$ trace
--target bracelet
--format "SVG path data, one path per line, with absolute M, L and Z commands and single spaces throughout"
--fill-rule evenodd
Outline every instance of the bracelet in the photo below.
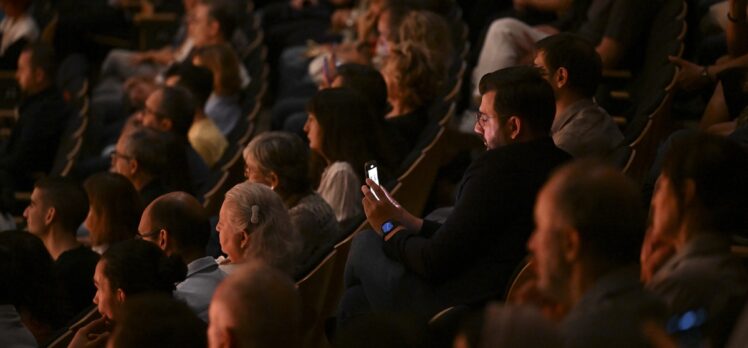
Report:
M 741 19 L 737 19 L 733 17 L 732 16 L 728 10 L 727 16 L 728 20 L 733 23 L 736 23 L 743 24 L 747 22 L 745 18 Z

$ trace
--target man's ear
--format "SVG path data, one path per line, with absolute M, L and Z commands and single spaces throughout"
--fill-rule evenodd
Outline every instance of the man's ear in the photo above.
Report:
M 33 72 L 32 72 L 35 83 L 40 84 L 44 82 L 46 78 L 45 73 L 41 68 L 33 68 Z
M 167 118 L 163 118 L 158 121 L 160 129 L 163 131 L 167 132 L 172 130 L 173 125 L 173 121 L 171 119 Z
M 516 116 L 510 116 L 506 123 L 508 134 L 511 139 L 515 140 L 519 137 L 520 133 L 522 130 L 522 122 L 520 118 Z
M 128 168 L 130 176 L 133 176 L 138 172 L 139 168 L 139 164 L 137 160 L 133 158 L 128 163 Z
M 217 37 L 223 34 L 221 32 L 220 23 L 216 20 L 210 20 L 209 24 L 210 32 L 213 36 Z
M 119 304 L 123 304 L 126 298 L 126 294 L 124 292 L 121 288 L 118 288 L 115 292 L 116 297 L 117 301 Z
M 574 228 L 564 228 L 561 233 L 562 233 L 562 240 L 561 240 L 563 251 L 563 255 L 567 262 L 571 262 L 579 259 L 581 251 L 580 248 L 581 248 L 579 234 L 578 230 Z
M 561 88 L 565 86 L 568 82 L 568 70 L 564 67 L 562 67 L 557 69 L 554 75 L 554 81 L 553 81 L 556 86 L 556 88 Z
M 695 183 L 693 179 L 686 179 L 683 185 L 683 201 L 684 209 L 695 203 L 694 202 L 696 193 Z
M 56 208 L 54 207 L 49 207 L 47 210 L 46 214 L 44 219 L 45 225 L 50 225 L 54 219 L 56 215 Z
M 169 234 L 166 229 L 162 229 L 159 231 L 158 238 L 158 245 L 162 250 L 166 251 L 169 246 L 170 242 Z

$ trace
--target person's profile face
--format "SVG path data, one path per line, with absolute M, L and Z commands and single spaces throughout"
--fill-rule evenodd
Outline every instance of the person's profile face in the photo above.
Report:
M 565 294 L 571 271 L 569 262 L 564 258 L 564 252 L 561 244 L 562 238 L 561 234 L 566 227 L 556 213 L 555 202 L 552 197 L 553 193 L 544 188 L 539 195 L 534 210 L 535 222 L 536 226 L 528 242 L 528 248 L 536 265 L 535 269 L 537 273 L 537 287 L 545 295 L 559 298 Z
M 133 174 L 130 169 L 130 162 L 133 158 L 127 151 L 125 143 L 127 142 L 124 136 L 120 136 L 115 146 L 115 151 L 111 155 L 111 166 L 110 170 L 111 172 L 120 174 L 131 180 Z
M 309 148 L 319 154 L 323 155 L 322 144 L 322 130 L 316 117 L 313 113 L 309 113 L 308 117 L 303 129 L 307 135 L 309 142 Z
M 653 237 L 664 240 L 671 240 L 677 236 L 680 227 L 681 215 L 679 211 L 676 193 L 671 180 L 665 174 L 660 174 L 657 180 L 651 202 L 652 226 L 652 231 Z
M 481 96 L 481 102 L 478 113 L 476 116 L 476 122 L 473 130 L 480 135 L 485 145 L 488 150 L 495 149 L 501 146 L 508 144 L 509 134 L 503 125 L 497 113 L 494 109 L 494 101 L 497 91 L 489 91 Z
M 159 131 L 164 132 L 169 131 L 159 119 L 158 116 L 161 105 L 163 101 L 163 92 L 160 90 L 156 90 L 146 99 L 144 108 L 141 113 L 141 121 L 143 126 Z
M 92 246 L 98 246 L 104 243 L 103 231 L 100 227 L 100 219 L 98 214 L 94 208 L 92 204 L 89 208 L 88 215 L 84 221 L 84 225 L 89 232 L 89 236 L 90 242 Z
M 263 184 L 270 187 L 272 184 L 269 177 L 261 168 L 262 168 L 251 153 L 245 159 L 245 166 L 244 175 L 248 182 L 254 183 L 258 183 Z
M 97 264 L 94 275 L 94 284 L 96 288 L 96 292 L 93 301 L 97 306 L 99 313 L 104 317 L 111 320 L 114 319 L 114 314 L 119 304 L 116 294 L 116 289 L 112 289 L 111 285 L 104 273 L 106 265 L 106 261 L 101 260 Z
M 219 242 L 223 251 L 233 263 L 237 263 L 243 261 L 243 249 L 242 245 L 243 235 L 243 231 L 239 229 L 234 225 L 232 216 L 233 212 L 233 207 L 230 207 L 231 203 L 224 202 L 219 211 L 219 219 L 216 228 L 219 238 Z
M 42 192 L 36 187 L 32 192 L 29 204 L 23 213 L 23 217 L 26 219 L 28 231 L 34 235 L 41 236 L 46 229 L 46 224 L 45 219 L 48 212 L 48 208 L 44 201 Z
M 33 69 L 31 61 L 31 53 L 27 51 L 23 51 L 19 57 L 17 65 L 16 75 L 16 79 L 21 90 L 27 92 L 35 88 L 35 84 L 33 74 Z
M 201 47 L 207 45 L 210 39 L 210 27 L 209 6 L 201 3 L 198 3 L 189 14 L 188 32 L 193 41 L 194 45 L 197 47 Z

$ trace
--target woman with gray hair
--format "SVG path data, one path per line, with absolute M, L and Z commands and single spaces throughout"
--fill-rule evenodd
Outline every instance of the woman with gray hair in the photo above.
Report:
M 255 183 L 245 182 L 235 186 L 226 193 L 225 199 L 219 213 L 219 218 L 217 230 L 222 251 L 227 254 L 227 258 L 218 258 L 221 269 L 227 273 L 231 273 L 236 265 L 252 260 L 259 260 L 292 276 L 294 266 L 300 245 L 300 238 L 291 225 L 288 213 L 280 197 L 265 185 Z
M 266 132 L 255 137 L 242 152 L 245 162 L 245 176 L 249 182 L 265 184 L 278 194 L 283 200 L 291 219 L 291 223 L 303 240 L 303 247 L 297 261 L 295 274 L 302 274 L 317 264 L 331 251 L 341 234 L 340 228 L 333 210 L 327 202 L 313 190 L 310 183 L 308 165 L 309 149 L 297 135 L 283 132 Z

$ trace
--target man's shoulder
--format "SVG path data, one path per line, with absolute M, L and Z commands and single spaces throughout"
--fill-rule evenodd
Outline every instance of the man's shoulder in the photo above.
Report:
M 549 136 L 526 142 L 511 144 L 487 151 L 479 158 L 474 162 L 479 164 L 510 165 L 515 168 L 519 165 L 540 166 L 550 165 L 554 167 L 570 159 L 570 155 L 558 148 L 553 142 L 552 138 Z

